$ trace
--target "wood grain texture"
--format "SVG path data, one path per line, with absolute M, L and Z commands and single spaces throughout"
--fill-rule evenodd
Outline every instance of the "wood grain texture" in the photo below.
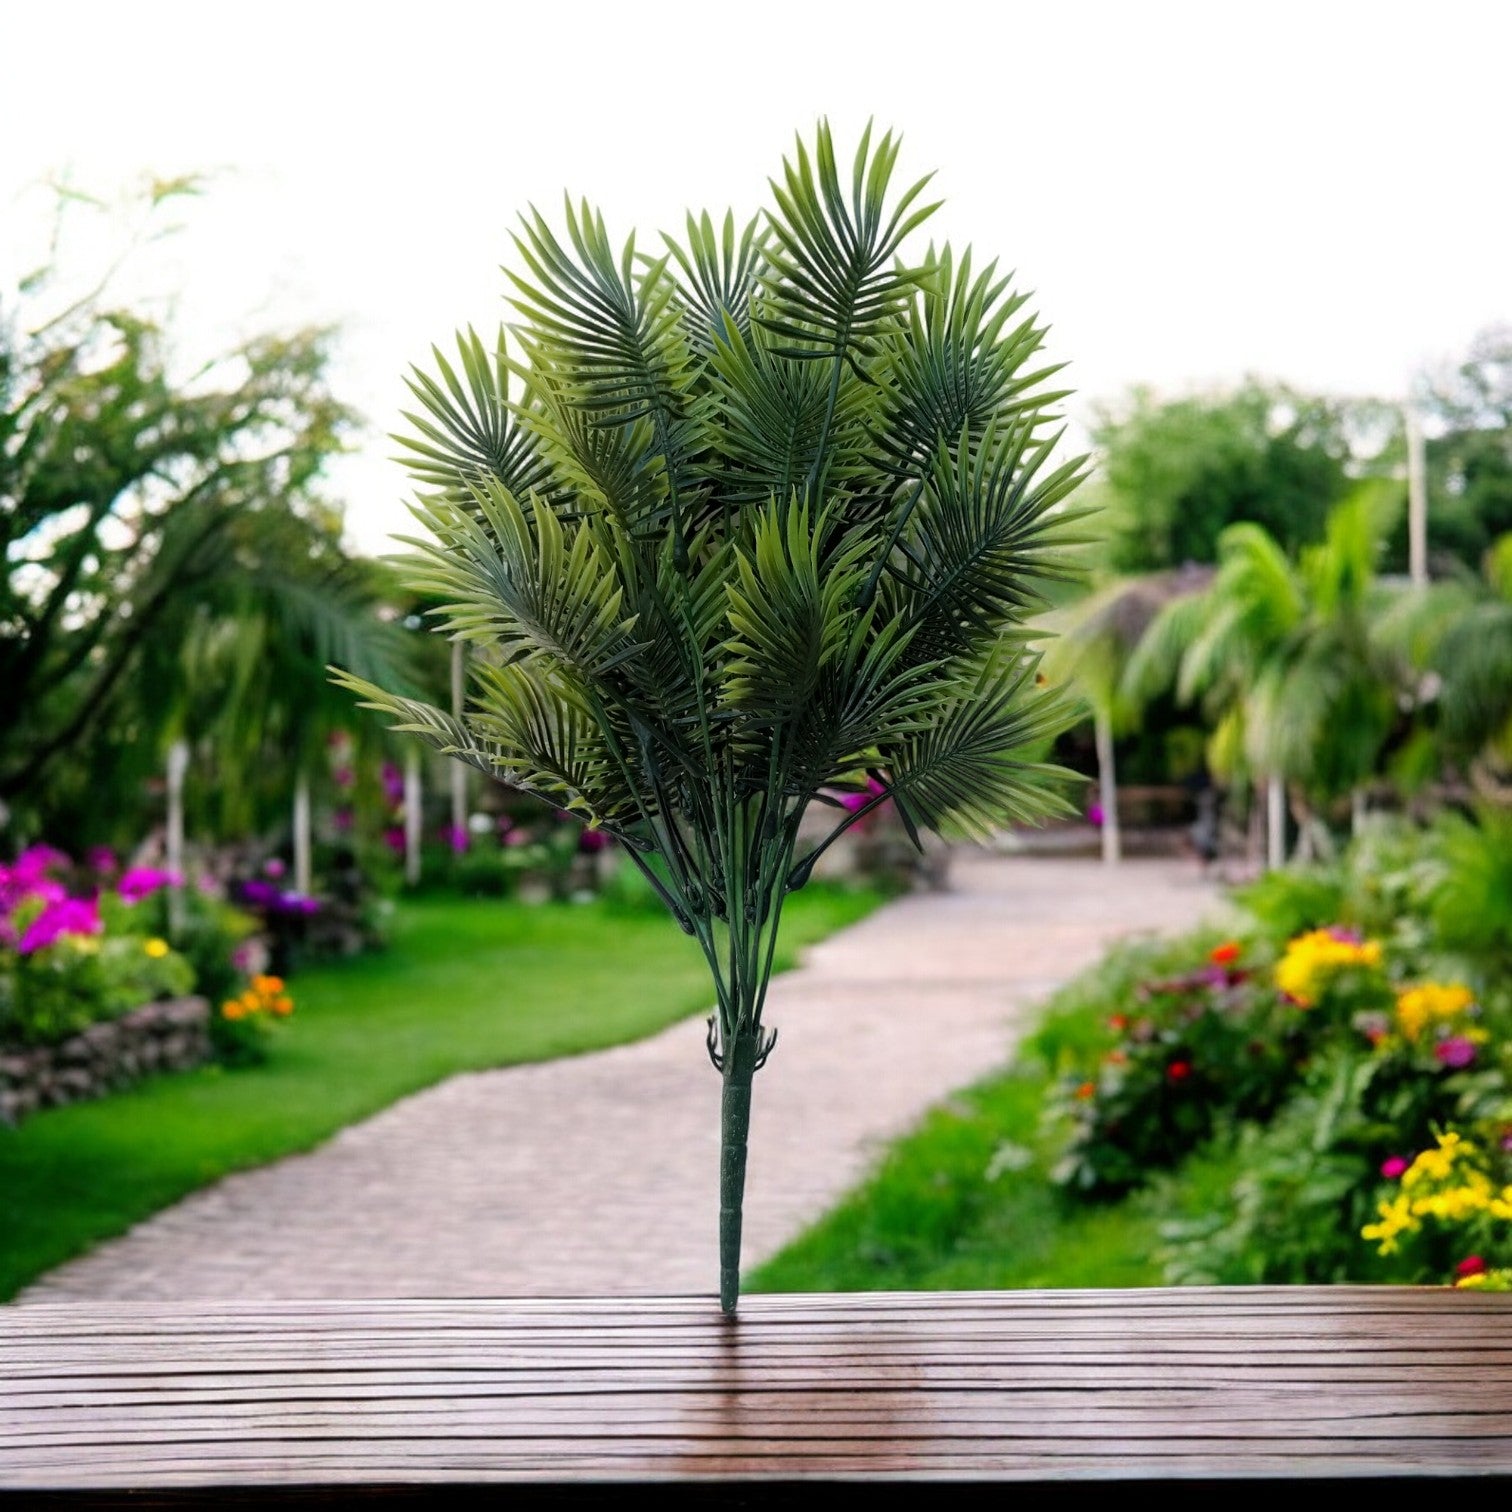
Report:
M 1045 1485 L 1116 1480 L 1174 1483 L 1457 1477 L 1512 1480 L 1512 1296 L 1413 1288 L 1228 1288 L 1130 1291 L 750 1296 L 731 1325 L 706 1298 L 187 1304 L 39 1304 L 0 1309 L 0 1492 L 131 1493 L 207 1490 L 270 1495 L 450 1486 L 623 1484 L 794 1485 L 823 1481 L 936 1479 Z

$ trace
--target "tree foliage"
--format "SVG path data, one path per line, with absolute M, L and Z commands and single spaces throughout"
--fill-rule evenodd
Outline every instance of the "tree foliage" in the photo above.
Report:
M 1350 466 L 1354 433 L 1368 417 L 1354 408 L 1251 381 L 1231 393 L 1213 393 L 1162 401 L 1147 389 L 1136 389 L 1123 406 L 1104 409 L 1092 431 L 1100 455 L 1099 490 L 1107 511 L 1110 565 L 1122 572 L 1144 572 L 1217 561 L 1220 534 L 1230 525 L 1244 521 L 1263 528 L 1287 552 L 1321 539 L 1329 510 L 1345 497 L 1352 485 Z
M 372 581 L 341 549 L 339 511 L 322 495 L 322 471 L 354 421 L 325 380 L 330 333 L 314 331 L 256 336 L 194 374 L 178 374 L 168 333 L 149 313 L 116 304 L 109 280 L 70 294 L 76 272 L 56 256 L 20 283 L 18 298 L 0 310 L 0 535 L 6 562 L 0 581 L 0 678 L 8 708 L 0 727 L 0 800 L 23 824 L 64 840 L 117 774 L 155 766 L 163 744 L 192 722 L 198 735 L 220 729 L 219 765 L 229 793 L 238 775 L 266 760 L 267 742 L 252 744 L 247 721 L 277 708 L 294 720 L 302 703 L 325 701 L 323 665 L 337 655 L 386 676 L 400 675 L 394 637 L 372 618 Z M 151 210 L 193 186 L 170 184 L 153 189 Z

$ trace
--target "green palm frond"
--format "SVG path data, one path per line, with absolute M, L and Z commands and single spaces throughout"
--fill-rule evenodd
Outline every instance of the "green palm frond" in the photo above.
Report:
M 537 506 L 528 517 L 517 501 L 493 479 L 473 493 L 478 515 L 438 499 L 416 507 L 414 513 L 433 533 L 435 540 L 403 538 L 419 553 L 410 560 L 412 585 L 442 601 L 434 612 L 446 634 L 496 647 L 506 661 L 540 655 L 591 680 L 635 652 L 633 619 L 621 613 L 623 595 L 611 556 L 602 547 L 587 520 L 565 527 L 548 508 Z
M 510 397 L 510 367 L 502 328 L 491 357 L 473 329 L 456 335 L 460 374 L 437 347 L 432 349 L 438 379 L 415 367 L 405 382 L 424 412 L 402 412 L 417 434 L 393 436 L 408 454 L 402 460 L 415 481 L 457 502 L 469 502 L 472 489 L 491 477 L 518 498 L 537 493 L 552 499 L 558 492 L 549 462 L 542 456 L 535 437 L 517 422 Z
M 843 607 L 854 596 L 860 577 L 855 546 L 843 561 L 820 564 L 821 527 L 814 522 L 808 505 L 795 499 L 786 507 L 771 503 L 758 515 L 750 550 L 736 548 L 736 580 L 727 587 L 731 633 L 722 691 L 725 706 L 768 726 L 798 717 L 811 706 L 823 671 L 841 655 L 848 641 Z
M 694 351 L 707 357 L 729 321 L 744 338 L 750 334 L 753 304 L 758 288 L 768 233 L 760 216 L 754 217 L 738 234 L 733 211 L 727 211 L 718 234 L 707 210 L 698 217 L 687 214 L 685 247 L 665 233 L 662 240 L 680 272 L 687 340 Z
M 1507 741 L 1512 732 L 1512 603 L 1490 599 L 1474 606 L 1459 617 L 1443 636 L 1432 662 L 1442 679 L 1441 697 L 1445 732 L 1459 748 L 1475 751 L 1486 745 Z
M 1019 622 L 1043 604 L 1042 583 L 1075 575 L 1058 554 L 1077 539 L 1071 532 L 1081 513 L 1055 510 L 1084 477 L 1084 459 L 1074 458 L 1039 475 L 1051 458 L 1058 437 L 1036 439 L 1031 424 L 1017 424 L 1001 432 L 991 428 L 978 445 L 966 438 L 937 452 L 913 516 L 898 543 L 899 560 L 893 564 L 887 602 L 918 635 L 914 646 L 926 659 L 965 654 L 992 643 L 1004 626 Z
M 468 726 L 487 743 L 503 780 L 610 830 L 619 831 L 638 817 L 636 805 L 624 789 L 605 731 L 580 697 L 566 683 L 545 681 L 522 663 L 497 666 L 485 664 L 478 668 Z
M 908 300 L 907 319 L 887 335 L 880 374 L 886 397 L 876 437 L 896 473 L 914 478 L 935 454 L 940 436 L 982 438 L 989 428 L 1044 412 L 1067 396 L 1067 391 L 1045 391 L 1042 385 L 1062 367 L 1056 364 L 1025 372 L 1024 367 L 1041 349 L 1045 332 L 1030 315 L 1008 330 L 1008 322 L 1024 308 L 1029 295 L 1008 292 L 1012 276 L 998 278 L 994 261 L 974 277 L 969 247 L 957 263 L 948 244 L 937 256 L 932 251 L 920 270 L 923 276 Z
M 338 666 L 327 669 L 333 683 L 358 695 L 359 706 L 377 711 L 391 721 L 389 728 L 397 732 L 416 734 L 443 755 L 454 757 L 492 777 L 500 776 L 502 753 L 478 737 L 459 719 L 421 700 L 405 698 L 355 676 Z
M 897 266 L 895 258 L 907 235 L 939 207 L 932 204 L 914 208 L 929 180 L 925 177 L 906 189 L 889 211 L 888 192 L 900 144 L 887 132 L 872 151 L 870 125 L 863 134 L 853 163 L 849 196 L 842 185 L 828 124 L 820 123 L 814 157 L 800 139 L 793 160 L 784 162 L 783 182 L 770 185 L 779 211 L 772 218 L 759 321 L 786 344 L 778 350 L 803 360 L 821 358 L 850 362 L 859 372 L 861 359 L 873 356 L 876 334 L 900 311 L 909 289 L 925 275 Z
M 1071 808 L 1049 783 L 1058 770 L 1026 756 L 1026 750 L 1049 738 L 1067 723 L 1071 712 L 1062 693 L 1035 687 L 1036 658 L 1011 649 L 988 657 L 975 678 L 956 689 L 954 698 L 924 732 L 880 751 L 889 773 L 888 784 L 902 811 L 946 836 L 986 839 L 1010 822 L 1068 813 Z
M 850 375 L 842 374 L 832 404 L 830 375 L 822 366 L 773 351 L 773 338 L 763 331 L 744 333 L 730 320 L 721 330 L 709 357 L 715 408 L 713 418 L 714 449 L 732 503 L 761 503 L 774 496 L 784 500 L 814 479 L 815 491 L 843 489 L 860 471 L 853 455 L 866 444 L 864 423 L 869 410 L 867 387 Z

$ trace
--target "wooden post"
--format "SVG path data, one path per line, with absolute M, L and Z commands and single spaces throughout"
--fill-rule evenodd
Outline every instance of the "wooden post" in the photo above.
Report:
M 1428 581 L 1426 472 L 1424 438 L 1417 413 L 1410 405 L 1404 409 L 1407 446 L 1408 476 L 1408 510 L 1409 578 L 1414 587 L 1426 586 Z
M 1106 865 L 1115 865 L 1121 860 L 1121 839 L 1118 814 L 1118 800 L 1114 744 L 1111 720 L 1105 712 L 1098 711 L 1094 716 L 1095 743 L 1098 766 L 1099 802 L 1103 816 L 1101 831 L 1102 859 Z
M 451 819 L 454 835 L 458 832 L 466 834 L 468 825 L 468 787 L 469 769 L 461 760 L 453 759 L 451 766 Z M 463 717 L 465 678 L 465 649 L 462 640 L 452 641 L 451 658 L 452 713 L 458 721 Z
M 301 769 L 296 779 L 293 810 L 293 842 L 294 884 L 296 892 L 308 897 L 312 892 L 312 833 L 311 802 L 308 775 Z
M 184 783 L 190 757 L 189 744 L 181 738 L 171 744 L 167 753 L 166 772 L 167 784 L 166 805 L 165 858 L 166 869 L 185 878 L 184 835 Z M 180 887 L 169 887 L 166 901 L 169 935 L 177 939 L 182 925 L 182 895 Z
M 1278 775 L 1267 778 L 1267 866 L 1272 869 L 1278 869 L 1285 864 L 1285 790 L 1283 781 Z
M 406 756 L 404 783 L 405 879 L 411 887 L 419 882 L 421 875 L 421 848 L 423 829 L 421 768 L 419 752 L 412 741 Z

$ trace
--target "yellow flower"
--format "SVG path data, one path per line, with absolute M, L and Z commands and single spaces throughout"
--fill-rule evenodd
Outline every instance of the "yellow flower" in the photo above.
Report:
M 1311 1006 L 1328 977 L 1342 968 L 1352 966 L 1378 967 L 1381 960 L 1381 946 L 1377 941 L 1358 941 L 1330 930 L 1314 930 L 1291 940 L 1274 972 L 1277 988 L 1303 1006 Z
M 1425 983 L 1398 993 L 1397 1001 L 1397 1017 L 1403 1033 L 1410 1041 L 1416 1041 L 1426 1027 L 1434 1023 L 1452 1019 L 1471 1007 L 1475 999 L 1470 989 L 1462 984 Z
M 167 942 L 160 938 L 154 937 L 146 940 L 143 947 L 146 954 L 153 959 L 161 959 L 169 954 L 170 948 Z

